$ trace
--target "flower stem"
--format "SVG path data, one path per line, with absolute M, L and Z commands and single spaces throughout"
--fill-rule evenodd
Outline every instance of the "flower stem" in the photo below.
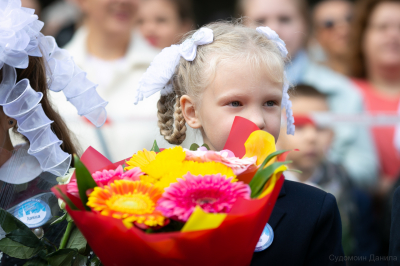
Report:
M 69 221 L 67 225 L 67 227 L 62 239 L 61 242 L 59 249 L 64 249 L 66 246 L 71 232 L 74 226 L 74 222 L 73 221 Z

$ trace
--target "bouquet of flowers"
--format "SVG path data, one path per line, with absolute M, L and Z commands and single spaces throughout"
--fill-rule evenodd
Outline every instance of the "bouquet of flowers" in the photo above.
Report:
M 80 160 L 76 159 L 74 176 L 69 184 L 56 186 L 52 190 L 61 199 L 67 203 L 66 209 L 95 253 L 104 265 L 155 265 L 159 263 L 165 265 L 246 265 L 250 264 L 255 247 L 268 220 L 284 180 L 281 173 L 287 169 L 286 162 L 281 162 L 278 157 L 284 155 L 286 151 L 276 151 L 274 137 L 268 133 L 260 130 L 251 121 L 236 117 L 224 150 L 217 152 L 208 150 L 206 146 L 200 147 L 194 143 L 189 151 L 179 146 L 168 149 L 158 149 L 156 142 L 151 151 L 144 150 L 136 153 L 129 159 L 113 164 L 91 147 L 86 151 Z

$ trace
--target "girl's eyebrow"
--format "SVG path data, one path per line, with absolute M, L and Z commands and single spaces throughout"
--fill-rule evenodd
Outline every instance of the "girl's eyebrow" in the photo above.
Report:
M 218 96 L 216 96 L 217 101 L 224 100 L 226 100 L 237 97 L 238 98 L 243 98 L 247 97 L 252 94 L 251 93 L 243 91 L 244 90 L 231 90 L 233 91 L 225 92 Z M 259 97 L 269 97 L 269 98 L 273 97 L 282 98 L 282 91 L 280 90 L 270 89 L 272 90 L 268 90 L 268 92 L 262 95 L 257 96 Z
M 243 92 L 237 91 L 235 92 L 227 92 L 220 95 L 216 97 L 216 100 L 219 101 L 228 100 L 234 98 L 243 98 L 248 96 L 248 94 Z

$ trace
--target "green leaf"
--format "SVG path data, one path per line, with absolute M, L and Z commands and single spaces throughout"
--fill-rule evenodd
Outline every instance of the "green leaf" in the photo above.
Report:
M 263 169 L 267 163 L 275 157 L 279 155 L 289 151 L 290 150 L 280 150 L 276 151 L 268 155 L 261 165 L 260 164 L 259 171 Z
M 207 148 L 207 150 L 211 150 L 210 149 L 208 145 L 204 143 L 202 146 L 203 147 Z
M 290 161 L 287 161 L 283 162 L 277 162 L 270 165 L 264 169 L 259 170 L 255 175 L 249 184 L 249 185 L 251 189 L 251 198 L 255 198 L 259 196 L 261 194 L 264 187 L 276 169 L 283 165 L 290 163 Z
M 87 256 L 82 255 L 78 253 L 75 255 L 75 259 L 73 261 L 72 266 L 79 266 L 86 265 L 88 260 Z
M 90 266 L 100 266 L 102 265 L 100 260 L 95 254 L 90 261 Z
M 32 257 L 37 254 L 40 250 L 40 248 L 33 248 L 25 246 L 8 238 L 4 238 L 0 240 L 0 251 L 12 257 L 20 259 L 28 259 Z
M 190 146 L 190 150 L 192 151 L 196 151 L 200 146 L 198 144 L 194 143 Z
M 86 192 L 86 191 L 90 189 L 94 189 L 97 185 L 89 171 L 76 155 L 74 155 L 75 166 L 76 170 L 75 170 L 78 187 L 80 198 L 86 210 L 90 211 L 91 210 L 87 205 L 88 198 Z
M 67 216 L 67 213 L 64 213 L 62 216 L 53 221 L 50 225 L 53 225 L 61 222 L 65 220 Z
M 58 191 L 62 198 L 72 210 L 79 210 L 73 202 L 62 192 L 60 188 L 56 187 L 55 187 L 57 191 Z
M 28 247 L 35 248 L 43 246 L 43 244 L 38 238 L 30 229 L 26 228 L 22 229 L 19 228 L 7 234 L 6 237 L 12 240 Z
M 79 253 L 81 253 L 85 251 L 87 245 L 87 241 L 77 227 L 75 227 L 72 231 L 68 241 L 67 244 L 66 248 L 75 249 L 77 249 Z
M 0 225 L 6 233 L 10 233 L 10 232 L 15 230 L 19 228 L 19 229 L 23 229 L 25 228 L 29 230 L 30 230 L 27 226 L 18 219 L 11 214 L 9 213 L 5 210 L 1 208 L 0 209 Z
M 48 265 L 47 261 L 40 258 L 35 258 L 31 260 L 30 260 L 23 265 L 24 266 L 48 266 Z
M 157 144 L 156 140 L 155 140 L 151 149 L 151 151 L 158 152 L 160 152 L 160 150 Z
M 289 169 L 285 171 L 293 172 L 301 174 L 304 173 L 300 170 L 294 169 Z
M 71 266 L 74 256 L 78 255 L 79 254 L 75 251 L 77 250 L 69 249 L 61 249 L 48 255 L 47 256 L 46 258 L 51 266 Z

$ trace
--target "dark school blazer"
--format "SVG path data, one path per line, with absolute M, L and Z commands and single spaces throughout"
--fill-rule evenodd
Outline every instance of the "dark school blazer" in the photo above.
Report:
M 274 234 L 273 244 L 263 251 L 254 253 L 251 264 L 253 266 L 269 266 L 273 265 L 286 266 L 293 266 L 302 265 L 307 266 L 346 265 L 342 245 L 342 232 L 340 216 L 335 197 L 331 194 L 325 192 L 317 188 L 297 182 L 285 180 L 268 223 L 273 228 Z
M 394 265 L 400 266 L 400 187 L 398 187 L 395 191 L 393 197 L 392 209 L 391 220 L 390 240 L 389 247 L 389 265 L 392 266 L 396 266 Z

